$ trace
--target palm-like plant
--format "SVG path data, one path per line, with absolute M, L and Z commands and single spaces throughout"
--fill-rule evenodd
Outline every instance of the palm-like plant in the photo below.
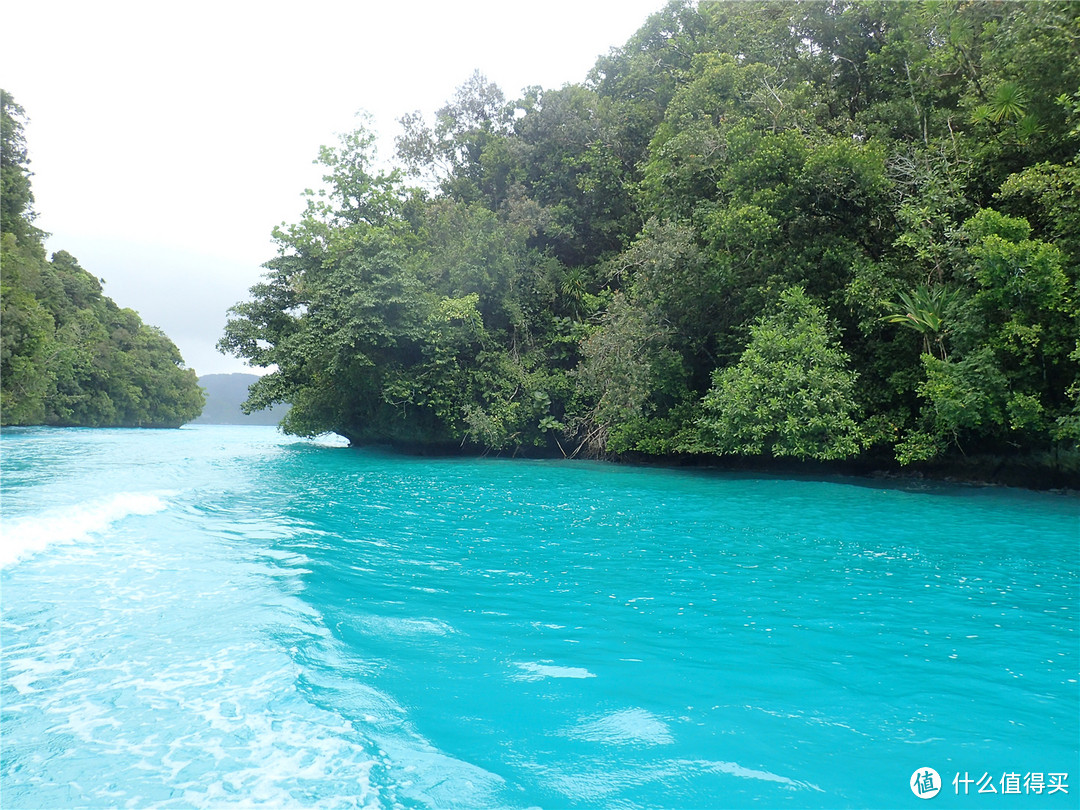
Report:
M 926 285 L 919 285 L 911 294 L 899 293 L 900 304 L 891 303 L 890 306 L 895 312 L 882 318 L 886 322 L 904 325 L 922 334 L 924 343 L 924 353 L 931 354 L 933 343 L 937 346 L 942 360 L 947 360 L 944 339 L 948 331 L 945 324 L 948 309 L 959 296 L 959 291 L 940 287 L 931 288 Z
M 1006 121 L 1018 122 L 1025 117 L 1028 102 L 1026 94 L 1020 86 L 1010 81 L 1000 85 L 988 103 L 981 105 L 974 110 L 972 115 L 976 122 L 991 121 L 995 123 Z

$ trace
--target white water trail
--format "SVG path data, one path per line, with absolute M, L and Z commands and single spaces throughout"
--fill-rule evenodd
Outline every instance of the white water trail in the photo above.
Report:
M 52 546 L 76 543 L 101 534 L 118 522 L 130 516 L 154 514 L 166 509 L 166 503 L 156 493 L 122 492 L 113 495 L 66 507 L 53 509 L 38 515 L 20 517 L 0 522 L 0 568 L 9 567 Z

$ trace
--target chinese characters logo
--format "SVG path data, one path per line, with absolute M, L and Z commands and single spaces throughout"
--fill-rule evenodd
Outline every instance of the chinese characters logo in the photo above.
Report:
M 941 778 L 936 770 L 927 767 L 923 767 L 916 770 L 912 775 L 910 781 L 911 790 L 918 797 L 922 799 L 930 799 L 937 795 L 942 786 Z

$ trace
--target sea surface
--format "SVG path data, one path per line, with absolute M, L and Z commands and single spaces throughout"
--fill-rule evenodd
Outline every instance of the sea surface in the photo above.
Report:
M 1080 499 L 1065 494 L 854 479 L 804 480 L 581 462 L 411 457 L 283 436 L 272 428 L 195 426 L 177 430 L 5 429 L 0 437 L 0 607 L 0 804 L 5 808 L 143 807 L 496 808 L 921 808 L 912 775 L 937 772 L 935 808 L 1080 807 Z

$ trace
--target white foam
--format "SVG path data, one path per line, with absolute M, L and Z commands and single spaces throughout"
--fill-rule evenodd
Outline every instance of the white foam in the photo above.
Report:
M 516 680 L 531 681 L 537 681 L 546 678 L 558 678 L 581 679 L 597 677 L 586 668 L 576 667 L 570 667 L 553 665 L 548 663 L 524 662 L 513 662 L 520 671 L 514 676 Z
M 336 448 L 350 447 L 350 441 L 343 436 L 333 433 L 325 433 L 308 440 L 310 444 L 321 447 Z
M 165 502 L 157 495 L 149 493 L 123 492 L 108 497 L 63 508 L 54 509 L 40 515 L 17 518 L 0 525 L 0 569 L 38 553 L 51 546 L 78 542 L 105 531 L 114 524 L 130 516 L 154 514 L 166 508 Z

